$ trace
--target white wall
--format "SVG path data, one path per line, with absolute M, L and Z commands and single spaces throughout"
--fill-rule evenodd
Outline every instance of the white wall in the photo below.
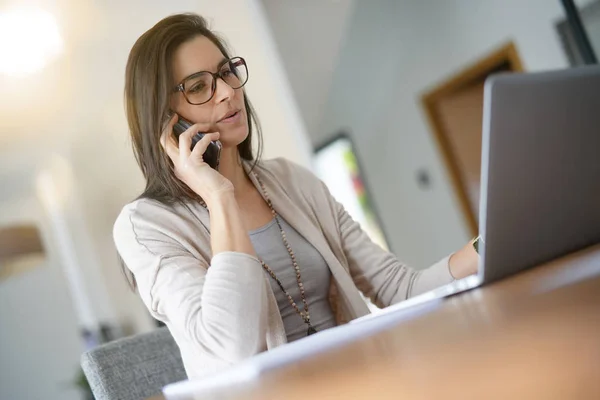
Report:
M 130 48 L 139 36 L 162 18 L 170 14 L 186 11 L 198 12 L 212 20 L 214 28 L 225 36 L 236 54 L 243 55 L 248 61 L 252 76 L 246 88 L 262 122 L 265 140 L 265 158 L 284 156 L 306 166 L 310 164 L 309 140 L 263 14 L 262 5 L 256 0 L 181 0 L 174 2 L 155 0 L 110 1 L 100 2 L 89 0 L 39 0 L 34 3 L 55 14 L 60 24 L 65 42 L 64 53 L 41 73 L 24 78 L 9 78 L 0 76 L 0 214 L 7 211 L 3 206 L 35 195 L 34 181 L 55 154 L 62 156 L 72 173 L 72 182 L 78 211 L 66 209 L 65 219 L 75 238 L 75 250 L 86 282 L 96 283 L 102 290 L 94 294 L 94 290 L 88 290 L 96 319 L 110 319 L 134 332 L 151 329 L 152 322 L 137 295 L 130 292 L 118 264 L 111 233 L 113 223 L 122 206 L 140 193 L 144 183 L 131 151 L 124 114 L 123 99 L 124 69 Z M 38 306 L 45 298 L 33 291 L 26 299 L 29 308 Z M 37 361 L 44 365 L 53 363 L 44 352 Z M 64 363 L 67 357 L 56 353 L 57 362 Z M 70 340 L 78 340 L 75 330 L 66 337 Z M 17 294 L 10 290 L 5 296 L 12 298 Z M 5 314 L 7 321 L 18 316 Z M 0 2 L 0 10 L 10 3 Z M 9 340 L 17 340 L 16 332 Z M 64 276 L 61 290 L 65 291 Z M 10 4 L 27 4 L 15 1 Z
M 260 116 L 265 136 L 265 158 L 284 156 L 306 166 L 310 164 L 309 143 L 269 32 L 266 26 L 261 5 L 251 0 L 161 2 L 157 0 L 103 3 L 73 1 L 48 2 L 47 8 L 58 16 L 67 43 L 64 55 L 39 75 L 22 79 L 1 77 L 0 116 L 0 141 L 1 145 L 0 179 L 4 196 L 10 198 L 29 191 L 36 172 L 55 150 L 65 155 L 73 170 L 83 206 L 83 215 L 94 245 L 86 254 L 98 259 L 120 319 L 130 321 L 137 319 L 141 309 L 135 296 L 129 296 L 117 264 L 111 233 L 112 224 L 122 206 L 141 192 L 143 182 L 130 148 L 124 115 L 122 98 L 124 69 L 128 53 L 135 40 L 161 18 L 176 12 L 196 11 L 211 19 L 215 29 L 227 37 L 235 53 L 246 56 L 252 76 L 246 88 Z M 37 102 L 32 101 L 29 91 L 34 91 Z M 144 326 L 140 319 L 136 324 Z
M 370 187 L 394 251 L 404 260 L 417 267 L 424 267 L 464 244 L 469 236 L 443 164 L 419 103 L 422 93 L 508 40 L 514 40 L 527 70 L 531 71 L 566 67 L 567 62 L 554 27 L 555 22 L 564 16 L 560 2 L 552 0 L 458 0 L 446 1 L 424 0 L 375 0 L 354 2 L 348 21 L 340 21 L 340 16 L 327 14 L 333 7 L 330 1 L 319 7 L 313 3 L 300 14 L 305 21 L 321 21 L 321 12 L 332 20 L 332 26 L 345 26 L 346 31 L 330 82 L 320 82 L 321 87 L 329 88 L 328 99 L 321 109 L 322 120 L 317 129 L 309 130 L 314 144 L 318 144 L 342 129 L 352 133 Z M 280 12 L 272 23 L 279 46 L 287 55 L 286 65 L 296 65 L 297 49 L 303 59 L 311 59 L 311 51 L 314 45 L 316 58 L 321 57 L 320 46 L 313 38 L 328 34 L 329 25 L 320 23 L 306 24 L 311 35 L 299 36 L 298 21 L 294 22 L 296 14 Z M 415 174 L 421 169 L 428 170 L 432 179 L 432 186 L 425 190 L 418 187 Z M 310 103 L 311 90 L 295 90 L 299 105 Z M 264 0 L 268 4 L 280 10 L 286 7 L 278 3 Z M 576 1 L 581 6 L 591 1 Z M 310 118 L 312 113 L 303 113 Z M 292 6 L 284 2 L 291 11 Z
M 308 131 L 314 135 L 318 131 L 327 97 L 341 46 L 348 26 L 348 22 L 354 8 L 355 0 L 312 0 L 296 1 L 262 0 L 274 37 L 297 102 Z
M 320 134 L 328 135 L 341 127 L 348 127 L 355 140 L 366 169 L 366 177 L 373 191 L 394 251 L 413 266 L 424 267 L 464 244 L 469 237 L 446 172 L 418 101 L 423 92 L 506 41 L 514 39 L 527 71 L 566 67 L 566 59 L 554 29 L 554 23 L 562 14 L 560 2 L 541 0 L 486 1 L 458 0 L 447 2 L 421 1 L 403 2 L 380 0 L 372 2 L 358 2 L 338 65 L 339 74 L 335 75 Z M 420 167 L 431 172 L 433 186 L 425 191 L 418 187 L 415 176 Z
M 0 399 L 80 399 L 80 394 L 71 383 L 76 376 L 79 366 L 79 357 L 84 348 L 79 338 L 79 322 L 69 294 L 67 282 L 63 274 L 58 254 L 54 250 L 50 226 L 39 203 L 33 195 L 11 201 L 1 202 L 0 225 L 32 223 L 39 227 L 47 253 L 46 261 L 35 268 L 0 282 Z

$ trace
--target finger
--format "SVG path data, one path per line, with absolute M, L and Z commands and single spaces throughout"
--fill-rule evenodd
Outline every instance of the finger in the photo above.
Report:
M 192 152 L 192 157 L 196 158 L 197 157 L 203 159 L 203 155 L 206 151 L 211 142 L 211 141 L 215 141 L 219 139 L 220 135 L 217 131 L 212 133 L 207 133 L 195 146 Z
M 173 162 L 177 156 L 178 158 L 178 151 L 177 144 L 173 135 L 173 128 L 174 124 L 178 121 L 178 115 L 175 113 L 163 131 L 161 135 L 160 141 L 161 145 Z
M 175 125 L 179 118 L 178 114 L 173 112 L 169 119 L 166 121 L 166 125 L 164 125 L 163 132 L 164 133 L 165 131 L 172 132 L 173 130 L 174 125 Z
M 179 118 L 178 114 L 174 113 L 173 114 L 167 122 L 166 126 L 164 126 L 164 127 L 161 134 L 161 145 L 165 146 L 165 140 L 164 140 L 168 135 L 172 135 L 173 130 L 175 125 Z
M 173 135 L 168 135 L 165 140 L 166 143 L 164 148 L 169 157 L 173 162 L 174 164 L 179 158 L 179 151 L 176 140 L 171 136 Z
M 191 148 L 193 141 L 193 137 L 200 132 L 203 133 L 208 129 L 206 123 L 196 123 L 189 128 L 180 135 L 179 140 L 179 149 L 180 157 L 183 163 L 191 154 Z
M 180 135 L 178 139 L 179 141 L 179 152 L 182 163 L 190 156 L 191 152 L 191 148 L 192 140 L 193 136 L 199 132 L 199 124 L 194 124 Z

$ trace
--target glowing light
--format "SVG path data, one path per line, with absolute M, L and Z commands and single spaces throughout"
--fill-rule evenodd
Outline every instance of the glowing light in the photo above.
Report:
M 40 9 L 28 8 L 22 9 L 8 10 L 0 13 L 0 74 L 5 74 L 11 76 L 22 76 L 31 74 L 40 70 L 54 58 L 62 52 L 63 42 L 55 18 L 49 13 Z

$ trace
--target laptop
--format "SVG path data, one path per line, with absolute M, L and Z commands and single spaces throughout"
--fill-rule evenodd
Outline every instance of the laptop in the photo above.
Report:
M 387 308 L 385 312 L 401 309 L 436 298 L 445 297 L 505 278 L 527 269 L 600 242 L 600 65 L 538 73 L 493 75 L 485 81 L 484 96 L 480 212 L 480 265 L 478 274 L 452 283 Z

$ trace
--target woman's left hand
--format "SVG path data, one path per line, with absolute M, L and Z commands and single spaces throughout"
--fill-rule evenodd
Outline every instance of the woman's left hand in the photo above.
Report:
M 449 262 L 449 266 L 450 272 L 455 279 L 460 279 L 468 276 L 477 273 L 479 262 L 479 256 L 473 246 L 473 241 L 470 242 L 450 257 Z

